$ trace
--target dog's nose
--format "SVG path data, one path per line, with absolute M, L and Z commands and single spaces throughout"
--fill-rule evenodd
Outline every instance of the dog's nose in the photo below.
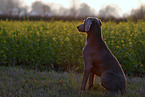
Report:
M 79 29 L 79 26 L 77 26 L 77 29 Z

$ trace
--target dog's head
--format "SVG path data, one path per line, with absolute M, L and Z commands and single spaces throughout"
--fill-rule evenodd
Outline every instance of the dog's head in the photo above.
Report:
M 92 24 L 95 23 L 98 25 L 96 26 L 102 26 L 101 20 L 100 20 L 96 18 L 91 17 L 87 18 L 85 21 L 84 19 L 84 23 L 78 26 L 77 27 L 78 31 L 81 32 L 88 32 L 90 29 Z

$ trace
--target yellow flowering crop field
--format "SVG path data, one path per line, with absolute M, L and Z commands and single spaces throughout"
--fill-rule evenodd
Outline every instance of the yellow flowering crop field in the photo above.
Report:
M 52 69 L 61 70 L 77 70 L 75 71 L 83 70 L 82 50 L 85 44 L 86 40 L 86 34 L 80 33 L 77 30 L 76 26 L 83 22 L 75 21 L 48 21 L 50 22 L 42 21 L 2 21 L 1 19 L 0 24 L 0 65 L 7 66 L 20 66 L 38 70 L 48 70 Z M 145 72 L 145 22 L 139 19 L 136 23 L 130 20 L 127 22 L 122 22 L 118 23 L 112 22 L 104 22 L 102 26 L 102 30 L 103 38 L 109 48 L 116 57 L 121 64 L 124 70 L 128 74 L 139 72 Z

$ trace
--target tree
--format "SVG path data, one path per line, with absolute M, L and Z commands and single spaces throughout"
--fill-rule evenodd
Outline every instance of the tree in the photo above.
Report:
M 142 4 L 138 9 L 134 9 L 131 11 L 131 15 L 133 18 L 137 18 L 141 19 L 145 18 L 145 4 Z
M 98 16 L 100 17 L 107 18 L 114 17 L 115 18 L 119 17 L 119 13 L 118 13 L 120 10 L 118 6 L 116 5 L 109 5 L 105 6 L 105 8 L 102 8 L 99 12 Z
M 22 1 L 18 0 L 0 0 L 0 9 L 3 13 L 3 14 L 12 16 L 11 15 L 13 14 L 13 10 L 16 9 L 18 10 L 17 14 L 18 12 L 18 16 L 19 14 L 21 10 L 20 11 L 21 7 Z
M 1 13 L 5 14 L 6 10 L 6 4 L 5 0 L 0 0 L 0 9 Z
M 83 17 L 88 16 L 94 16 L 95 14 L 94 13 L 95 11 L 91 9 L 91 7 L 85 3 L 82 3 L 80 6 L 79 10 L 78 11 L 78 15 L 81 16 L 85 16 Z
M 37 1 L 32 4 L 32 9 L 31 13 L 35 13 L 33 12 L 37 13 L 35 15 L 43 16 L 47 16 L 50 15 L 50 7 L 47 5 L 46 5 L 39 1 Z
M 70 10 L 66 8 L 62 7 L 60 7 L 59 11 L 59 15 L 62 16 L 69 16 L 71 14 L 69 12 Z
M 71 16 L 76 17 L 77 13 L 77 2 L 79 1 L 75 0 L 71 0 L 70 15 Z

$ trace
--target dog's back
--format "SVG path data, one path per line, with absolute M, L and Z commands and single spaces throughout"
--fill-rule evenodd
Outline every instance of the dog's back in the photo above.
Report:
M 126 78 L 122 68 L 120 64 L 116 58 L 111 52 L 107 47 L 106 45 L 106 47 L 108 50 L 103 51 L 105 52 L 105 54 L 103 58 L 104 70 L 101 75 L 101 82 L 102 86 L 103 86 L 107 89 L 111 91 L 120 91 L 125 92 L 126 90 Z

